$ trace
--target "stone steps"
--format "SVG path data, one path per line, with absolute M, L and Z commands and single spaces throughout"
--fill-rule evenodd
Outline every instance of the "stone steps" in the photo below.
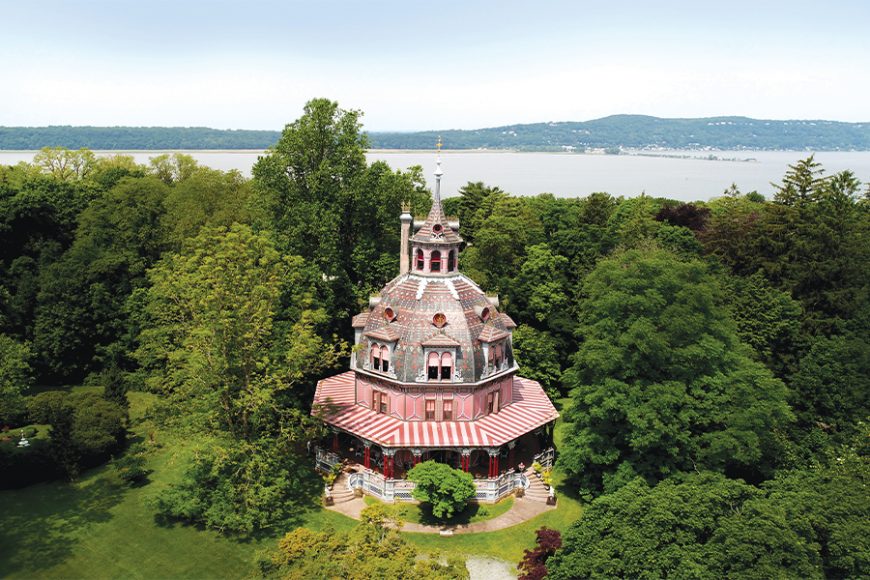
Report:
M 351 501 L 356 498 L 353 490 L 348 487 L 348 478 L 347 474 L 343 473 L 334 481 L 333 488 L 330 493 L 335 504 L 343 503 Z
M 530 482 L 530 486 L 525 491 L 524 497 L 537 502 L 546 503 L 549 497 L 549 491 L 535 474 L 533 470 L 529 467 L 524 473 Z

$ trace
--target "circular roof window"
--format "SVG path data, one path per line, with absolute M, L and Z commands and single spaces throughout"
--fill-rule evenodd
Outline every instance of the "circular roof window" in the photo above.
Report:
M 445 326 L 447 322 L 446 314 L 438 312 L 433 317 L 433 323 L 435 327 L 441 328 Z
M 481 321 L 486 322 L 490 317 L 490 310 L 488 307 L 484 307 L 481 312 L 480 315 Z
M 384 317 L 386 320 L 390 322 L 396 319 L 396 313 L 393 308 L 387 306 L 384 310 Z
M 435 223 L 432 228 L 435 233 L 441 233 L 443 230 L 443 226 L 439 223 Z

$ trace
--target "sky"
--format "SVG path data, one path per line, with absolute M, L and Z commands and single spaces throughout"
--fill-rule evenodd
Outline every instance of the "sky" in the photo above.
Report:
M 870 1 L 668 1 L 428 1 L 250 1 L 0 0 L 0 126 L 90 125 L 179 126 L 278 130 L 299 116 L 307 99 L 327 96 L 345 108 L 362 110 L 365 128 L 372 131 L 406 131 L 430 129 L 470 129 L 520 123 L 588 120 L 621 113 L 676 117 L 739 115 L 768 119 L 818 119 L 870 122 Z

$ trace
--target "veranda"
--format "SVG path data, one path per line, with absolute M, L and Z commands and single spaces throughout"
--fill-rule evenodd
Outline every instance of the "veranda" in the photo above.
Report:
M 549 447 L 539 450 L 542 442 L 548 442 L 549 437 L 543 433 L 528 435 L 522 446 L 512 445 L 501 448 L 467 449 L 429 449 L 395 450 L 363 445 L 359 439 L 345 434 L 335 433 L 331 452 L 318 445 L 314 449 L 317 469 L 326 474 L 340 468 L 347 474 L 347 485 L 386 502 L 405 501 L 414 501 L 412 494 L 415 484 L 405 478 L 407 471 L 419 462 L 432 459 L 472 473 L 476 490 L 474 501 L 485 503 L 493 503 L 519 489 L 529 488 L 529 481 L 524 469 L 536 462 L 546 469 L 552 467 L 554 459 L 554 449 Z

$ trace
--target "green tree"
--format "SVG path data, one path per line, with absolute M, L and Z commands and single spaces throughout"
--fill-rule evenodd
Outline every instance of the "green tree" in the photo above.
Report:
M 814 154 L 809 157 L 801 160 L 793 165 L 789 165 L 789 170 L 784 177 L 781 184 L 771 183 L 775 190 L 774 200 L 779 203 L 790 206 L 799 205 L 814 201 L 818 191 L 825 181 L 823 175 L 825 171 L 819 162 L 814 161 Z
M 553 253 L 547 244 L 538 244 L 526 248 L 526 257 L 509 289 L 513 311 L 518 313 L 520 320 L 559 332 L 570 333 L 574 325 L 573 321 L 574 315 L 571 308 L 570 291 L 567 274 L 569 260 Z
M 521 368 L 522 375 L 541 383 L 550 398 L 557 398 L 561 396 L 560 389 L 562 374 L 559 359 L 558 344 L 547 331 L 540 331 L 529 325 L 521 324 L 513 331 L 512 342 L 516 359 Z
M 443 519 L 448 519 L 466 506 L 468 500 L 474 496 L 475 490 L 472 474 L 452 468 L 448 465 L 431 460 L 417 464 L 408 473 L 408 479 L 417 485 L 412 493 L 414 499 L 429 504 L 435 517 Z
M 31 397 L 28 402 L 28 410 L 32 421 L 50 424 L 51 454 L 53 459 L 60 466 L 70 479 L 75 479 L 83 468 L 105 462 L 112 453 L 120 449 L 126 437 L 127 409 L 94 393 L 70 393 L 62 391 L 47 391 Z
M 281 257 L 269 237 L 254 232 L 249 226 L 235 225 L 230 228 L 203 228 L 198 236 L 188 242 L 181 253 L 166 255 L 149 274 L 150 287 L 145 302 L 147 320 L 139 338 L 138 360 L 149 374 L 145 384 L 153 391 L 163 393 L 170 403 L 184 407 L 188 415 L 201 412 L 215 430 L 243 439 L 253 439 L 275 427 L 275 419 L 294 409 L 285 409 L 285 403 L 293 401 L 293 390 L 303 379 L 334 363 L 337 355 L 333 345 L 321 339 L 315 330 L 325 315 L 313 305 L 311 273 L 299 257 Z
M 528 247 L 544 242 L 544 233 L 542 225 L 529 204 L 521 198 L 506 197 L 496 202 L 492 212 L 476 233 L 474 245 L 464 251 L 462 256 L 463 266 L 473 278 L 483 286 L 499 291 L 507 292 L 510 287 L 512 280 L 525 258 Z
M 573 404 L 567 415 L 571 425 L 559 461 L 575 481 L 586 490 L 614 489 L 640 475 L 652 482 L 676 472 L 694 469 L 709 469 L 756 476 L 770 468 L 775 447 L 774 430 L 787 424 L 792 417 L 786 401 L 786 387 L 758 362 L 740 342 L 714 278 L 700 260 L 680 260 L 668 252 L 654 249 L 628 251 L 600 262 L 585 281 L 580 328 L 581 343 L 572 368 L 565 373 L 567 387 L 573 387 Z
M 224 172 L 201 167 L 192 170 L 182 180 L 169 179 L 175 184 L 168 192 L 165 201 L 166 212 L 163 216 L 163 224 L 172 247 L 178 251 L 186 238 L 195 237 L 201 227 L 208 225 L 229 227 L 234 223 L 248 223 L 252 222 L 250 181 L 245 179 L 236 171 Z
M 74 181 L 86 178 L 93 170 L 96 158 L 92 151 L 83 148 L 76 151 L 61 147 L 43 147 L 34 157 L 33 164 L 60 181 Z
M 759 271 L 749 276 L 725 276 L 722 280 L 724 295 L 736 325 L 741 341 L 751 347 L 761 360 L 781 379 L 792 373 L 797 362 L 801 349 L 801 326 L 802 309 L 800 303 L 791 298 L 789 294 L 771 286 Z
M 157 501 L 160 514 L 228 532 L 245 534 L 296 518 L 304 505 L 321 487 L 295 451 L 303 440 L 315 438 L 323 427 L 301 408 L 307 393 L 300 388 L 312 382 L 315 374 L 335 363 L 340 352 L 316 333 L 325 315 L 313 302 L 313 272 L 297 257 L 281 257 L 270 238 L 241 224 L 228 229 L 205 227 L 176 254 L 167 254 L 149 273 L 150 288 L 135 296 L 143 305 L 145 316 L 136 355 L 143 369 L 146 387 L 162 395 L 158 415 L 167 424 L 205 442 L 185 470 L 182 481 L 166 490 Z
M 80 216 L 75 241 L 62 258 L 42 271 L 34 331 L 34 346 L 40 356 L 40 362 L 51 379 L 58 380 L 80 380 L 87 372 L 108 366 L 125 364 L 130 350 L 130 327 L 124 311 L 124 305 L 130 293 L 146 284 L 145 271 L 156 262 L 166 246 L 166 235 L 162 220 L 168 188 L 157 179 L 148 178 L 125 178 L 109 192 L 92 202 Z
M 782 508 L 768 501 L 761 491 L 740 481 L 730 480 L 720 475 L 706 472 L 662 481 L 652 488 L 639 478 L 613 493 L 597 498 L 584 512 L 583 516 L 563 536 L 563 547 L 547 561 L 548 577 L 556 579 L 629 577 L 634 578 L 822 578 L 818 549 L 793 529 Z
M 14 423 L 20 419 L 25 410 L 25 402 L 24 395 L 32 381 L 31 369 L 29 362 L 31 353 L 28 345 L 19 342 L 4 334 L 0 333 L 0 424 Z
M 395 173 L 383 162 L 366 165 L 365 153 L 367 138 L 361 131 L 359 111 L 339 109 L 338 104 L 325 99 L 315 99 L 307 102 L 303 115 L 285 128 L 278 143 L 259 159 L 253 169 L 257 209 L 267 216 L 267 226 L 275 232 L 278 247 L 282 252 L 300 256 L 322 272 L 325 289 L 324 303 L 329 304 L 336 331 L 350 332 L 339 322 L 358 310 L 360 302 L 397 274 L 400 232 L 398 219 L 403 201 L 411 202 L 414 213 L 428 212 L 430 201 L 418 169 Z
M 820 429 L 838 437 L 851 432 L 857 421 L 866 419 L 870 414 L 870 343 L 865 335 L 847 334 L 828 337 L 822 336 L 814 339 L 807 353 L 801 359 L 794 373 L 790 378 L 789 384 L 793 391 L 793 405 L 798 421 L 798 427 L 806 431 Z
M 176 153 L 158 155 L 149 159 L 149 173 L 156 177 L 168 185 L 180 183 L 184 181 L 190 177 L 200 168 L 197 161 L 191 155 Z
M 370 507 L 363 511 L 363 521 L 349 533 L 339 533 L 329 530 L 317 532 L 301 528 L 288 533 L 279 540 L 277 549 L 259 563 L 264 576 L 296 579 L 315 578 L 344 578 L 361 580 L 371 578 L 467 579 L 468 572 L 461 558 L 454 555 L 444 556 L 433 552 L 424 557 L 394 530 L 386 528 L 383 518 L 364 516 Z
M 488 186 L 481 182 L 470 182 L 459 189 L 459 196 L 447 199 L 444 203 L 445 211 L 451 215 L 456 215 L 460 221 L 460 233 L 467 244 L 474 244 L 476 240 L 476 234 L 479 229 L 492 213 L 496 204 L 508 197 L 506 193 L 496 186 Z

